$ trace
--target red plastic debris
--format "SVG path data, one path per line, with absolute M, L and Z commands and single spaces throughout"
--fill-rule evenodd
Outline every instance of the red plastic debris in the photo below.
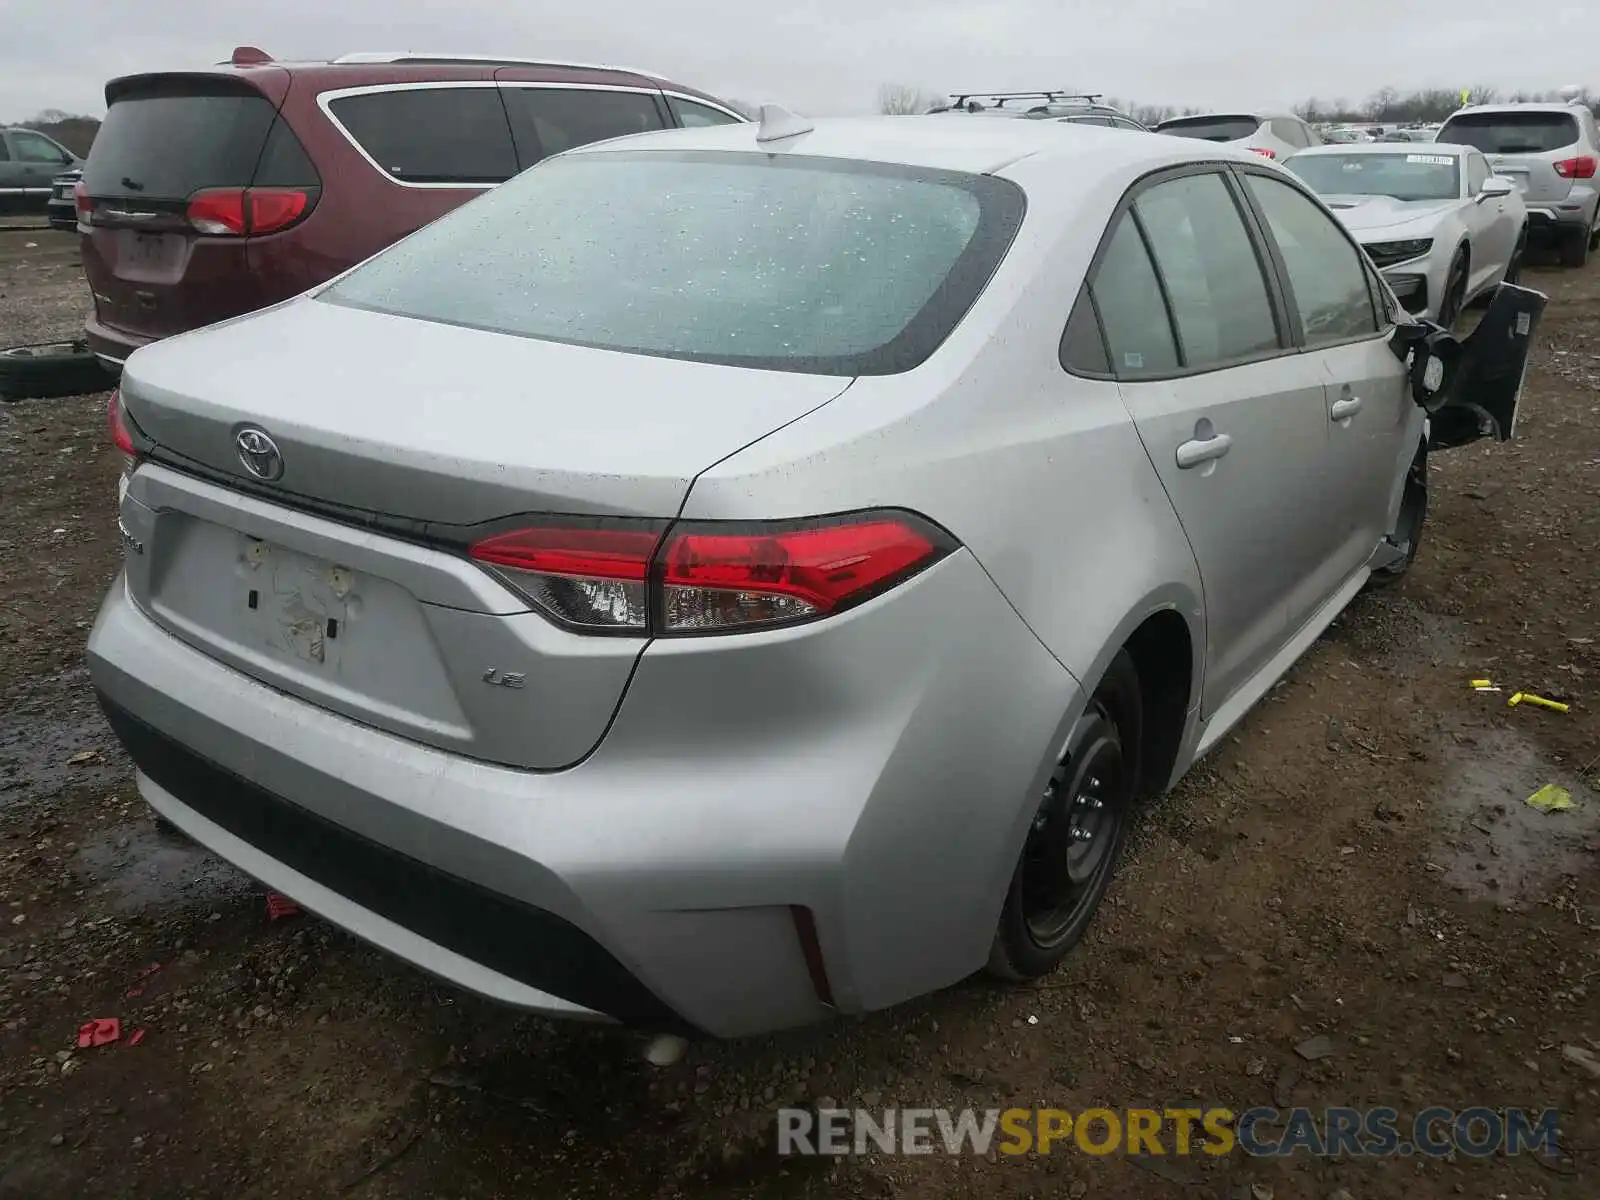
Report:
M 268 892 L 266 898 L 267 915 L 270 922 L 285 918 L 300 915 L 302 910 L 295 902 L 286 897 L 274 892 Z
M 150 964 L 141 970 L 138 977 L 141 980 L 146 980 L 161 969 L 161 964 L 158 962 Z M 136 998 L 145 993 L 146 985 L 141 981 L 125 993 L 125 998 Z
M 132 1033 L 125 1044 L 130 1047 L 139 1045 L 144 1039 L 146 1030 L 141 1027 Z
M 116 1042 L 121 1036 L 120 1020 L 116 1018 L 104 1018 L 89 1021 L 82 1025 L 78 1032 L 78 1048 L 87 1048 L 100 1046 Z

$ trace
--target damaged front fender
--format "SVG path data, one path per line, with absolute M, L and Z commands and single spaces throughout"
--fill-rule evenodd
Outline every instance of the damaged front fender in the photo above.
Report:
M 1448 330 L 1430 321 L 1417 321 L 1398 326 L 1390 346 L 1408 367 L 1412 399 L 1429 413 L 1429 449 L 1446 449 L 1490 437 L 1503 442 L 1515 436 L 1517 413 L 1533 339 L 1548 298 L 1545 294 L 1513 284 L 1500 284 L 1476 329 L 1460 340 Z

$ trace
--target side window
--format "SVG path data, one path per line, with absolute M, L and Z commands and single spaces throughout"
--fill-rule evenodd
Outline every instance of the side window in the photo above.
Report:
M 1156 184 L 1141 194 L 1134 204 L 1170 302 L 1184 367 L 1206 368 L 1276 350 L 1280 344 L 1265 276 L 1238 206 L 1222 174 L 1191 174 Z
M 7 139 L 4 133 L 0 131 L 0 162 L 11 161 L 11 156 L 7 144 Z
M 1084 286 L 1080 291 L 1068 321 L 1060 349 L 1061 364 L 1065 369 L 1076 374 L 1099 376 L 1113 374 L 1088 287 Z
M 1113 122 L 1116 128 L 1135 131 L 1143 131 L 1144 127 L 1133 121 L 1119 118 L 1115 118 Z
M 1113 373 L 1126 380 L 1176 371 L 1179 360 L 1168 313 L 1156 274 L 1131 210 L 1121 216 L 1090 287 L 1101 318 Z
M 664 122 L 654 94 L 554 87 L 503 85 L 507 111 L 510 117 L 519 160 L 524 167 L 571 148 L 606 139 L 663 128 Z
M 495 87 L 409 88 L 345 96 L 329 101 L 329 110 L 380 168 L 397 180 L 410 183 L 501 183 L 518 170 L 504 108 Z
M 17 129 L 10 134 L 19 161 L 57 166 L 63 165 L 70 160 L 57 145 L 47 138 L 37 134 Z
M 703 104 L 673 96 L 667 96 L 667 103 L 679 126 L 690 128 L 711 126 L 738 122 L 736 118 L 722 111 Z
M 1361 254 L 1329 215 L 1291 185 L 1251 172 L 1244 175 L 1248 187 L 1261 208 L 1285 264 L 1294 301 L 1309 346 L 1372 335 L 1378 328 Z
M 1468 196 L 1477 196 L 1481 190 L 1490 173 L 1487 161 L 1480 152 L 1474 151 L 1467 155 Z

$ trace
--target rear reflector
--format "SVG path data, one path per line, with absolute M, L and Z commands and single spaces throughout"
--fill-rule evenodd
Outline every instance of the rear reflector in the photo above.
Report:
M 589 632 L 668 635 L 714 634 L 821 619 L 859 604 L 903 582 L 948 554 L 957 545 L 947 533 L 914 514 L 893 511 L 751 526 L 714 522 L 677 525 L 663 536 L 661 522 L 585 524 L 562 521 L 516 529 L 472 544 L 469 557 L 492 567 L 537 606 L 563 624 Z
M 1589 179 L 1595 177 L 1600 161 L 1595 156 L 1586 155 L 1556 162 L 1553 168 L 1559 176 L 1566 179 Z
M 218 188 L 196 192 L 189 199 L 185 215 L 196 232 L 216 236 L 241 236 L 274 232 L 295 224 L 308 210 L 311 198 L 306 191 L 286 188 Z

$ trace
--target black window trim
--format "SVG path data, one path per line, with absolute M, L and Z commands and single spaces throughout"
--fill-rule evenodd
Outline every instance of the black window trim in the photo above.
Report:
M 1203 375 L 1300 353 L 1302 348 L 1295 338 L 1297 323 L 1289 292 L 1284 291 L 1281 265 L 1244 185 L 1233 176 L 1234 162 L 1211 160 L 1158 169 L 1136 179 L 1119 200 L 1103 229 L 1079 291 L 1087 293 L 1112 372 L 1106 375 L 1068 363 L 1066 325 L 1072 313 L 1070 308 L 1064 321 L 1057 354 L 1063 369 L 1074 377 L 1134 383 L 1160 382 Z M 1206 174 L 1219 176 L 1233 201 L 1256 260 L 1268 298 L 1278 343 L 1276 348 L 1193 367 L 1188 366 L 1180 332 L 1173 313 L 1167 285 L 1134 204 L 1143 193 L 1160 184 L 1185 177 Z M 1123 215 L 1131 214 L 1159 287 L 1180 365 L 1176 370 L 1145 372 L 1125 377 L 1117 373 L 1093 285 Z
M 1368 280 L 1368 297 L 1375 330 L 1370 333 L 1308 344 L 1295 299 L 1291 278 L 1265 215 L 1246 183 L 1244 176 L 1254 175 L 1280 183 L 1303 195 L 1325 214 L 1331 224 L 1353 250 L 1363 271 L 1370 269 L 1370 261 L 1365 251 L 1340 221 L 1327 210 L 1324 203 L 1287 171 L 1238 163 L 1228 165 L 1236 176 L 1239 192 L 1253 214 L 1257 229 L 1263 237 L 1279 281 L 1296 353 L 1316 352 L 1388 338 L 1391 332 Z

